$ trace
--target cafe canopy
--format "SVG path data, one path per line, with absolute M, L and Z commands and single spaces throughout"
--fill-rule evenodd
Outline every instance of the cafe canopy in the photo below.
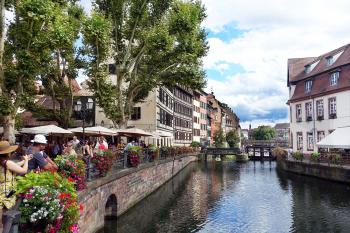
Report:
M 345 149 L 350 149 L 350 126 L 346 127 L 341 127 L 336 129 L 335 131 L 328 135 L 326 137 L 316 144 L 319 148 L 326 148 Z
M 55 125 L 44 125 L 46 126 L 42 126 L 27 128 L 22 128 L 20 131 L 21 133 L 26 134 L 35 134 L 54 135 L 67 135 L 72 134 L 72 131 L 64 129 Z

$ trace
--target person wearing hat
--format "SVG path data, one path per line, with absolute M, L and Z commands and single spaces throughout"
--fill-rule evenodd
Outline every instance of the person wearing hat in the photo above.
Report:
M 33 150 L 33 159 L 30 160 L 29 165 L 29 170 L 33 170 L 38 169 L 42 170 L 55 171 L 58 169 L 57 165 L 50 159 L 44 151 L 47 144 L 47 141 L 45 136 L 40 134 L 36 135 L 35 135 L 33 140 L 31 141 L 34 143 Z
M 15 190 L 16 186 L 16 180 L 15 178 L 16 174 L 26 174 L 28 170 L 28 166 L 29 156 L 24 154 L 23 161 L 17 163 L 13 161 L 9 160 L 9 155 L 16 150 L 17 150 L 18 146 L 17 145 L 11 146 L 8 141 L 0 141 L 0 164 L 1 162 L 0 171 L 0 181 L 1 185 L 0 188 L 0 202 L 2 209 L 10 209 L 15 204 L 16 200 Z

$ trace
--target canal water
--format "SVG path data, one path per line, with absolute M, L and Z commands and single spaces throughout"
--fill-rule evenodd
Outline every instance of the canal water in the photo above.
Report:
M 223 233 L 279 233 L 294 232 L 298 233 L 309 232 L 321 233 L 342 232 L 350 233 L 350 189 L 348 185 L 340 184 L 309 177 L 276 171 L 276 162 L 252 162 L 244 163 L 211 161 L 207 163 L 193 163 L 188 166 L 175 177 L 163 186 L 120 217 L 115 221 L 106 221 L 105 227 L 99 233 L 167 233 L 174 232 L 183 233 L 194 232 Z

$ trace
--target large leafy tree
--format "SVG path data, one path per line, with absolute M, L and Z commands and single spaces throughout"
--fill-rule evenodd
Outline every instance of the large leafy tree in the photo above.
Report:
M 240 143 L 240 138 L 236 129 L 234 129 L 226 133 L 226 140 L 229 146 L 232 147 L 238 147 L 239 141 Z
M 52 94 L 55 89 L 57 94 L 51 95 L 59 102 L 62 95 L 66 95 L 68 87 L 62 85 L 62 77 L 66 76 L 70 77 L 74 77 L 74 67 L 72 43 L 77 38 L 78 30 L 77 24 L 82 11 L 76 7 L 74 1 L 64 0 L 21 0 L 15 1 L 1 2 L 1 18 L 0 59 L 0 116 L 4 129 L 4 136 L 11 142 L 15 141 L 14 132 L 16 115 L 19 109 L 26 107 L 32 103 L 37 92 L 35 86 L 35 82 L 41 80 Z M 9 24 L 7 30 L 7 34 L 5 34 L 5 7 L 14 12 L 14 18 Z M 66 106 L 63 106 L 64 111 L 70 108 Z M 56 114 L 57 118 L 61 118 L 60 114 Z M 64 66 L 69 62 L 71 66 Z
M 15 119 L 19 108 L 24 106 L 26 102 L 32 100 L 35 93 L 35 82 L 39 75 L 43 70 L 43 65 L 49 60 L 49 52 L 47 44 L 47 27 L 54 16 L 54 3 L 50 0 L 23 0 L 21 1 L 6 1 L 7 5 L 1 0 L 1 17 L 0 62 L 0 115 L 4 128 L 4 137 L 13 143 L 15 139 L 14 135 Z M 5 7 L 14 12 L 15 17 L 8 26 L 6 36 L 5 31 Z
M 225 141 L 225 136 L 222 129 L 220 129 L 214 132 L 214 136 L 213 138 L 215 147 L 218 148 L 224 147 Z
M 144 99 L 152 89 L 160 85 L 172 86 L 176 84 L 180 84 L 194 88 L 204 87 L 205 81 L 201 58 L 206 55 L 207 50 L 206 33 L 200 26 L 205 17 L 205 12 L 200 2 L 173 0 L 96 0 L 95 11 L 90 18 L 86 20 L 84 30 L 84 45 L 90 55 L 88 59 L 87 73 L 90 78 L 90 87 L 95 93 L 96 99 L 108 117 L 117 125 L 124 128 L 131 113 L 134 104 Z M 115 69 L 115 74 L 108 77 L 107 68 L 108 64 Z
M 269 126 L 259 126 L 259 127 L 253 130 L 252 134 L 252 138 L 256 140 L 270 140 L 274 138 L 276 134 L 276 133 L 275 129 Z

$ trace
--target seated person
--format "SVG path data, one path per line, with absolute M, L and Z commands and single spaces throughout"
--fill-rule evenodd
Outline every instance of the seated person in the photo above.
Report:
M 47 144 L 47 141 L 44 135 L 37 134 L 39 135 L 35 135 L 34 140 L 31 141 L 34 143 L 33 150 L 33 157 L 34 158 L 29 161 L 29 170 L 36 170 L 36 169 L 52 171 L 57 171 L 58 167 L 57 166 L 47 155 L 44 151 Z

